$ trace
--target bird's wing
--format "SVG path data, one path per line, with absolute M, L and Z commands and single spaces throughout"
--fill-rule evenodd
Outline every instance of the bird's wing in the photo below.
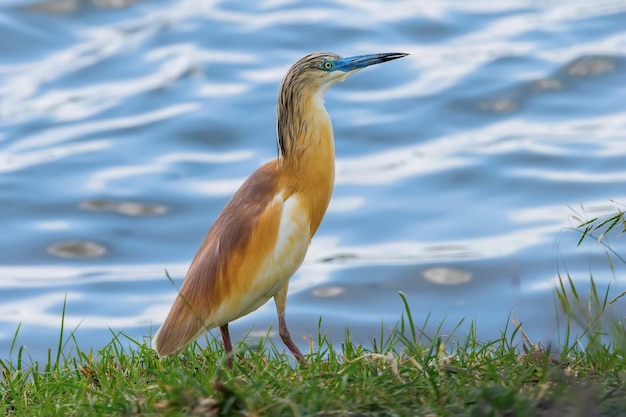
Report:
M 153 339 L 153 348 L 161 355 L 166 355 L 179 351 L 209 329 L 225 324 L 258 308 L 276 293 L 299 267 L 306 253 L 310 239 L 308 219 L 297 194 L 288 195 L 279 186 L 280 182 L 275 178 L 276 168 L 270 162 L 260 168 L 244 183 L 224 209 L 207 235 L 191 264 L 180 291 L 164 323 Z

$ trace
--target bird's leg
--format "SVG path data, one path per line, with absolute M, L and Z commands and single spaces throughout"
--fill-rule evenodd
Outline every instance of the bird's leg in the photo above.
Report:
M 304 357 L 297 346 L 292 340 L 288 329 L 286 324 L 285 317 L 284 313 L 279 313 L 278 317 L 279 321 L 279 334 L 281 338 L 284 343 L 289 349 L 297 360 L 302 363 L 307 363 Z
M 288 281 L 274 296 L 276 306 L 278 315 L 279 334 L 283 342 L 300 363 L 306 363 L 306 361 L 296 344 L 292 341 L 285 319 L 285 312 L 286 300 L 288 289 Z
M 221 332 L 227 363 L 229 369 L 232 369 L 233 365 L 232 359 L 233 355 L 233 350 L 231 341 L 228 327 L 228 323 L 219 327 Z

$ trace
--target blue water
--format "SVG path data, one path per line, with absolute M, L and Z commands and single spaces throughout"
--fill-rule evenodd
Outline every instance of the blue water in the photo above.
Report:
M 416 321 L 421 324 L 429 314 L 429 331 L 445 320 L 442 332 L 451 331 L 462 318 L 475 321 L 480 338 L 496 337 L 514 315 L 532 339 L 548 342 L 558 338 L 553 288 L 558 273 L 569 273 L 584 294 L 591 272 L 600 285 L 611 284 L 614 295 L 626 288 L 625 267 L 615 258 L 612 273 L 604 247 L 589 241 L 577 248 L 579 219 L 613 213 L 626 203 L 626 1 L 572 2 L 405 1 L 330 1 L 314 3 L 274 0 L 249 2 L 68 0 L 43 3 L 15 0 L 3 3 L 0 20 L 0 358 L 16 357 L 8 350 L 20 325 L 16 346 L 24 345 L 33 359 L 40 360 L 57 344 L 64 302 L 66 330 L 73 330 L 82 349 L 99 349 L 118 331 L 142 341 L 162 322 L 176 293 L 164 270 L 179 284 L 204 234 L 238 185 L 260 164 L 275 157 L 275 103 L 278 84 L 291 63 L 308 52 L 329 50 L 346 56 L 374 52 L 409 52 L 410 57 L 366 69 L 329 91 L 325 100 L 335 128 L 337 163 L 336 186 L 331 205 L 301 269 L 293 278 L 286 313 L 293 337 L 306 349 L 304 337 L 317 334 L 318 321 L 332 340 L 341 341 L 348 326 L 354 339 L 366 343 L 398 320 L 403 309 L 398 291 L 406 293 Z M 263 335 L 277 322 L 272 302 L 230 325 L 234 338 Z M 606 238 L 616 252 L 626 254 L 625 240 L 614 234 Z M 623 300 L 615 312 L 623 319 L 626 309 Z

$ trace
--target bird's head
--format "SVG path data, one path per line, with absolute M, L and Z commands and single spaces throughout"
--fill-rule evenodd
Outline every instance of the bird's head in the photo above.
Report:
M 313 53 L 303 57 L 294 64 L 287 73 L 283 81 L 283 88 L 304 89 L 310 88 L 322 94 L 331 86 L 338 82 L 342 81 L 358 71 L 368 66 L 389 61 L 409 55 L 405 53 L 385 53 L 362 55 L 344 58 L 338 55 L 331 53 Z
M 328 88 L 336 83 L 344 80 L 351 75 L 368 66 L 400 58 L 409 55 L 404 53 L 386 53 L 362 55 L 344 58 L 332 53 L 313 53 L 305 56 L 292 65 L 282 81 L 277 102 L 277 138 L 279 150 L 279 155 L 286 156 L 295 148 L 294 141 L 301 139 L 303 132 L 307 131 L 307 126 L 305 122 L 310 115 L 325 115 L 328 120 L 327 126 L 330 127 L 330 120 L 323 106 L 324 95 Z

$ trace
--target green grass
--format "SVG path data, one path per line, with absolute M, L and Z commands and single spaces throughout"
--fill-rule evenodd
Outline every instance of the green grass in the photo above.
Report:
M 225 367 L 222 348 L 218 340 L 211 340 L 206 348 L 191 346 L 178 357 L 160 359 L 143 343 L 118 335 L 96 355 L 79 350 L 69 358 L 59 352 L 50 356 L 42 370 L 37 362 L 26 367 L 20 353 L 15 365 L 4 363 L 0 392 L 1 411 L 8 416 L 69 416 L 73 415 L 186 416 L 390 416 L 440 415 L 447 416 L 617 416 L 626 414 L 626 371 L 623 345 L 607 346 L 588 334 L 576 339 L 557 353 L 529 341 L 519 326 L 506 328 L 499 339 L 484 343 L 477 340 L 473 326 L 461 343 L 437 334 L 429 339 L 418 331 L 407 307 L 403 318 L 388 335 L 383 334 L 368 348 L 351 342 L 349 332 L 341 346 L 335 346 L 321 334 L 311 343 L 308 366 L 296 366 L 290 357 L 269 342 L 254 347 L 242 342 L 232 371 Z
M 82 351 L 71 334 L 67 338 L 61 330 L 58 350 L 49 353 L 46 364 L 27 362 L 22 347 L 11 345 L 11 362 L 0 362 L 0 412 L 9 416 L 312 416 L 320 417 L 439 416 L 626 416 L 626 332 L 615 308 L 623 299 L 624 293 L 613 296 L 610 287 L 600 290 L 591 277 L 587 296 L 577 289 L 571 277 L 564 276 L 555 292 L 555 298 L 563 323 L 562 345 L 549 348 L 531 341 L 520 326 L 507 321 L 499 339 L 484 342 L 477 339 L 475 326 L 470 323 L 468 336 L 435 334 L 428 335 L 420 331 L 428 322 L 416 326 L 404 295 L 400 293 L 404 314 L 393 330 L 384 330 L 368 347 L 352 342 L 348 331 L 341 345 L 331 343 L 322 333 L 311 340 L 307 366 L 296 365 L 292 357 L 266 339 L 257 346 L 239 342 L 233 370 L 226 369 L 220 340 L 209 340 L 206 349 L 194 344 L 177 357 L 159 359 L 146 344 L 115 333 L 110 343 L 97 353 Z M 599 221 L 584 224 L 586 237 L 608 225 L 594 229 Z M 67 342 L 76 344 L 72 356 L 64 356 L 62 348 Z

